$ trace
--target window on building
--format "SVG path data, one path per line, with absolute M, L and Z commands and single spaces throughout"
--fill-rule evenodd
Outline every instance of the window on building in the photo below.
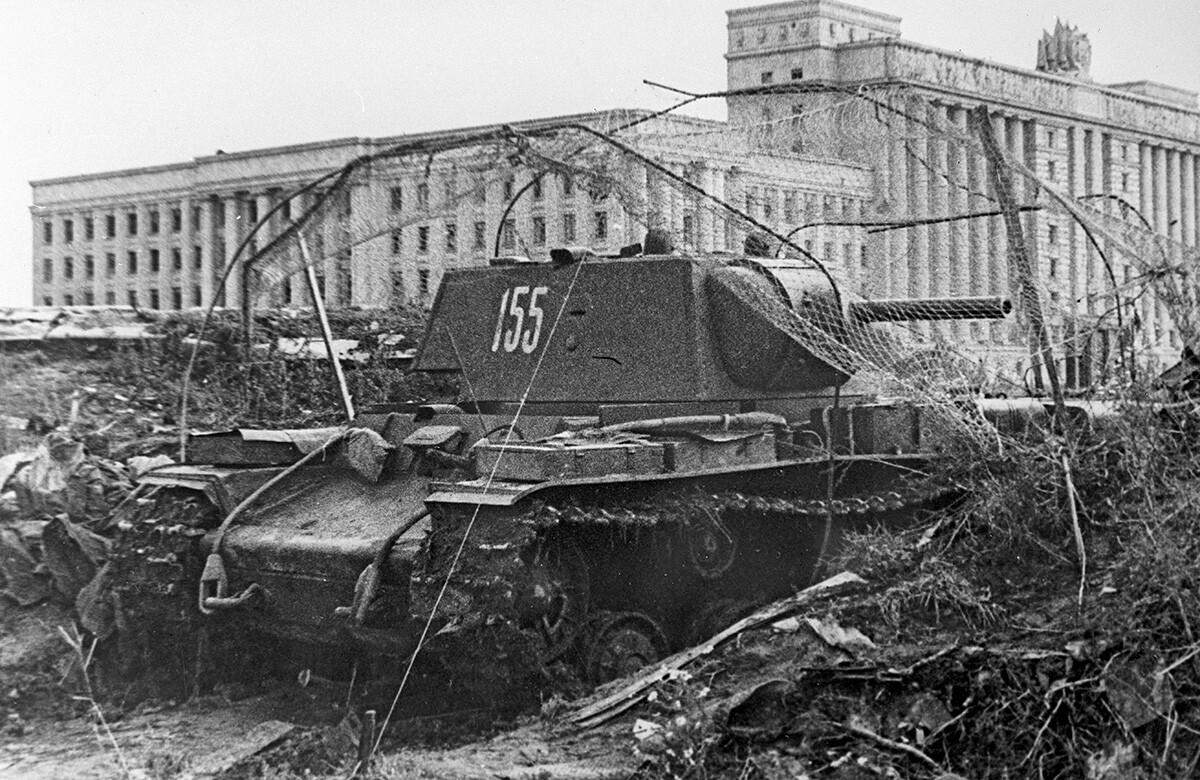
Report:
M 127 254 L 127 273 L 131 275 L 136 274 L 138 269 L 138 256 L 136 251 L 129 251 Z
M 502 237 L 501 244 L 504 249 L 514 249 L 516 245 L 516 237 L 515 220 L 511 218 L 504 220 L 502 231 Z
M 865 244 L 860 247 L 860 270 L 865 273 L 868 267 L 868 248 Z M 865 290 L 865 283 L 864 288 Z
M 105 304 L 111 306 L 116 304 L 116 295 L 115 291 L 110 290 L 105 292 Z
M 509 178 L 503 182 L 503 196 L 506 203 L 512 199 L 514 192 L 514 183 L 513 179 Z
M 220 201 L 214 201 L 213 221 L 214 221 L 216 230 L 222 230 L 225 228 L 226 220 L 226 204 Z
M 564 243 L 570 244 L 576 241 L 576 219 L 574 214 L 569 213 L 562 216 L 562 236 Z
M 136 290 L 127 290 L 127 304 L 132 307 L 136 308 L 138 305 L 138 294 Z
M 1123 192 L 1129 192 L 1129 173 L 1121 173 L 1121 188 Z
M 113 214 L 109 214 L 105 216 L 105 236 L 110 239 L 115 238 L 116 234 L 116 216 Z
M 182 210 L 179 208 L 173 208 L 171 211 L 171 229 L 173 233 L 179 233 L 182 229 Z
M 71 294 L 65 294 L 63 297 L 63 306 L 74 306 L 74 296 Z
M 417 207 L 423 210 L 428 208 L 429 204 L 429 187 L 427 183 L 423 182 L 417 186 Z
M 1047 176 L 1050 181 L 1056 181 L 1056 175 L 1057 171 L 1056 166 L 1056 162 L 1052 160 L 1047 162 Z
M 43 244 L 52 244 L 53 240 L 53 224 L 46 220 L 43 224 Z
M 695 247 L 697 243 L 696 226 L 696 220 L 694 214 L 686 214 L 682 216 L 683 239 L 684 245 L 688 247 Z
M 149 292 L 149 308 L 157 311 L 160 307 L 160 298 L 158 289 L 151 289 Z
M 199 270 L 202 268 L 203 254 L 202 247 L 197 245 L 192 246 L 193 266 L 194 269 Z
M 429 228 L 428 226 L 419 226 L 418 229 L 417 248 L 418 252 L 424 253 L 428 252 Z
M 73 243 L 74 239 L 74 222 L 70 219 L 65 219 L 63 222 L 63 239 L 64 243 Z
M 132 236 L 136 236 L 138 233 L 138 216 L 136 212 L 130 212 L 126 214 L 127 220 L 127 235 Z
M 764 191 L 764 198 L 762 210 L 763 219 L 768 221 L 772 220 L 774 215 L 773 210 L 775 192 L 768 189 Z
M 258 222 L 259 216 L 257 198 L 251 197 L 245 201 L 247 212 L 247 218 L 250 225 L 254 225 Z
M 394 186 L 390 188 L 390 204 L 391 210 L 398 212 L 403 210 L 403 190 L 401 186 Z
M 401 254 L 402 248 L 402 229 L 395 229 L 391 231 L 390 245 L 392 254 L 397 255 Z
M 47 306 L 53 306 L 53 296 L 49 295 L 45 295 L 42 299 L 42 305 Z
M 116 257 L 115 253 L 106 253 L 106 275 L 111 278 L 111 277 L 115 276 L 117 267 Z
M 449 253 L 457 253 L 457 224 L 452 222 L 445 225 L 445 250 Z
M 608 237 L 608 213 L 603 211 L 594 212 L 594 236 L 599 241 L 605 241 Z
M 476 251 L 483 251 L 486 247 L 486 223 L 483 221 L 475 221 L 473 228 L 473 249 Z
M 760 74 L 761 85 L 768 85 L 772 83 L 773 79 L 773 71 L 765 71 Z
M 1048 267 L 1048 274 L 1050 278 L 1057 278 L 1058 264 L 1058 259 L 1055 257 L 1050 257 Z
M 804 79 L 803 68 L 799 67 L 791 68 L 791 80 L 795 81 Z
M 179 310 L 183 308 L 183 300 L 182 289 L 179 287 L 173 287 L 171 291 L 171 309 Z
M 280 209 L 280 218 L 285 221 L 290 221 L 292 218 L 291 199 L 284 199 Z
M 535 176 L 532 182 L 532 197 L 534 201 L 541 201 L 543 198 L 543 189 L 541 176 Z
M 89 290 L 84 292 L 84 304 L 88 306 L 93 306 L 95 303 L 95 297 L 93 292 Z
M 418 270 L 419 292 L 422 297 L 427 297 L 429 294 L 429 290 L 430 286 L 429 281 L 430 274 L 429 269 L 423 268 Z
M 149 233 L 152 235 L 157 235 L 160 231 L 160 214 L 158 210 L 152 210 L 148 212 L 149 220 Z
M 65 257 L 63 261 L 63 278 L 66 280 L 70 280 L 74 278 L 74 269 L 73 258 L 69 257 Z
M 157 249 L 150 249 L 150 271 L 153 273 L 159 273 L 161 269 L 160 262 L 160 251 Z
M 192 306 L 202 306 L 202 294 L 201 287 L 197 285 L 192 287 Z
M 88 281 L 94 279 L 95 275 L 95 261 L 93 255 L 86 255 L 84 259 L 84 269 L 85 277 Z
M 42 274 L 43 282 L 45 283 L 49 283 L 53 281 L 53 258 L 43 258 Z
M 563 174 L 561 177 L 561 187 L 562 197 L 569 198 L 574 196 L 574 188 L 573 177 L 569 174 Z
M 84 237 L 86 241 L 91 241 L 94 239 L 95 227 L 95 220 L 91 216 L 84 219 Z
M 1049 245 L 1057 245 L 1058 241 L 1058 227 L 1055 225 L 1049 225 L 1047 232 L 1047 241 Z
M 1123 161 L 1128 161 L 1128 144 L 1121 144 L 1121 156 Z
M 834 251 L 832 242 L 824 242 L 824 258 L 826 262 L 832 263 L 834 260 Z
M 1054 130 L 1051 129 L 1046 131 L 1047 147 L 1051 149 L 1055 148 L 1056 135 Z
M 176 271 L 181 271 L 183 266 L 182 257 L 182 250 L 178 247 L 174 247 L 172 250 L 172 268 Z
M 544 217 L 540 216 L 536 216 L 532 218 L 532 243 L 536 246 L 543 246 L 546 242 L 546 222 Z
M 784 221 L 789 224 L 793 224 L 798 221 L 797 202 L 797 196 L 795 192 L 786 192 L 784 196 Z
M 202 207 L 198 206 L 194 206 L 191 210 L 191 230 L 194 232 L 199 232 L 201 228 L 202 218 Z

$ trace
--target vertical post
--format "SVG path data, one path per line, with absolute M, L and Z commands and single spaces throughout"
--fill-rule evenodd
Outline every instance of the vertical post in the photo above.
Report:
M 1012 177 L 993 132 L 987 106 L 982 104 L 974 110 L 974 120 L 989 166 L 991 178 L 1003 216 L 1007 232 L 1009 253 L 1015 270 L 1018 276 L 1029 319 L 1033 342 L 1032 349 L 1039 351 L 1049 379 L 1057 418 L 1062 421 L 1063 396 L 1046 330 L 1032 267 L 1027 251 L 1020 214 L 1012 194 Z
M 355 776 L 365 774 L 368 770 L 374 746 L 377 716 L 375 710 L 371 709 L 364 712 L 360 725 L 360 731 L 357 749 Z
M 298 233 L 298 240 L 309 290 L 320 325 L 324 343 L 337 380 L 347 420 L 352 422 L 355 415 L 353 404 L 340 362 L 334 350 L 332 334 L 326 312 L 324 301 L 319 288 L 312 262 L 303 233 Z

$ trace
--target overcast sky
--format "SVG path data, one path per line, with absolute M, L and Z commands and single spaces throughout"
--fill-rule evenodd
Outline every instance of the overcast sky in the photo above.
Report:
M 725 88 L 725 9 L 756 4 L 741 0 L 439 0 L 257 0 L 0 0 L 0 305 L 29 305 L 31 298 L 30 180 L 182 161 L 201 155 L 349 136 L 380 136 L 619 107 L 663 108 L 676 96 L 641 84 L 643 78 L 701 92 Z M 901 16 L 903 38 L 997 62 L 1033 68 L 1040 33 L 1061 17 L 1088 33 L 1093 49 L 1092 76 L 1101 83 L 1149 79 L 1200 92 L 1200 0 L 859 0 L 859 5 Z M 722 120 L 723 104 L 712 100 L 689 111 Z

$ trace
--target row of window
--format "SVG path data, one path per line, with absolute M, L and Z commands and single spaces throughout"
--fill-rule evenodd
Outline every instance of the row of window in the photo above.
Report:
M 532 246 L 545 246 L 548 239 L 548 225 L 546 217 L 541 215 L 531 217 L 530 232 L 527 243 Z M 597 211 L 592 214 L 592 238 L 598 242 L 607 241 L 609 236 L 609 214 L 605 211 Z M 486 221 L 475 221 L 472 227 L 472 252 L 488 252 L 488 233 Z M 561 215 L 560 234 L 562 243 L 570 244 L 577 240 L 576 214 L 566 213 Z M 501 233 L 501 248 L 510 250 L 517 249 L 518 235 L 515 218 L 505 219 Z M 444 227 L 442 238 L 442 247 L 446 253 L 456 253 L 459 248 L 458 224 L 454 222 L 447 222 Z M 425 254 L 431 250 L 431 227 L 426 224 L 416 227 L 416 252 Z M 396 229 L 391 232 L 391 253 L 398 256 L 403 250 L 403 229 Z
M 125 304 L 135 308 L 142 307 L 157 310 L 163 308 L 159 289 L 150 289 L 144 299 L 139 300 L 139 291 L 130 289 L 125 291 Z M 95 294 L 91 291 L 84 291 L 78 298 L 72 293 L 63 294 L 57 303 L 53 295 L 43 295 L 42 304 L 46 306 L 60 305 L 65 306 L 83 305 L 90 306 L 96 305 Z M 184 290 L 179 287 L 173 287 L 170 292 L 169 308 L 178 310 L 184 308 Z M 200 286 L 192 286 L 189 306 L 202 306 L 202 294 Z M 104 293 L 104 305 L 117 305 L 117 292 L 110 290 Z
M 74 218 L 62 218 L 61 223 L 61 235 L 62 243 L 70 244 L 75 242 L 76 224 Z M 140 218 L 137 211 L 125 212 L 125 236 L 138 236 L 140 227 Z M 147 235 L 158 235 L 163 232 L 161 212 L 157 210 L 149 210 L 148 215 Z M 103 217 L 103 234 L 105 239 L 113 239 L 117 237 L 118 219 L 116 214 L 108 214 Z M 183 227 L 183 211 L 179 207 L 169 210 L 169 232 L 180 233 Z M 82 221 L 82 241 L 91 241 L 95 239 L 97 224 L 95 217 L 85 217 Z M 54 242 L 54 221 L 47 219 L 42 223 L 43 243 L 48 245 Z M 202 207 L 196 206 L 191 208 L 191 228 L 193 232 L 199 232 L 202 219 Z M 217 210 L 219 227 L 223 221 L 223 211 Z
M 60 268 L 62 280 L 73 280 L 76 275 L 76 266 L 74 257 L 63 257 Z M 84 279 L 93 279 L 97 272 L 96 262 L 93 255 L 84 255 L 81 272 Z M 45 257 L 42 266 L 42 279 L 45 284 L 55 280 L 55 262 L 53 258 Z M 148 256 L 150 273 L 159 273 L 162 269 L 162 257 L 159 249 L 150 249 Z M 126 266 L 128 275 L 137 274 L 139 269 L 139 251 L 129 251 L 126 255 Z M 115 276 L 118 264 L 116 253 L 105 253 L 105 270 L 107 277 Z M 171 248 L 171 268 L 176 271 L 183 270 L 183 253 L 179 247 Z M 192 267 L 197 270 L 202 269 L 203 253 L 202 246 L 192 246 Z
M 487 190 L 486 183 L 481 183 L 467 192 L 459 192 L 457 180 L 449 178 L 444 181 L 444 201 L 449 204 L 465 197 L 471 198 L 477 205 L 484 205 L 487 201 Z M 428 209 L 430 204 L 430 186 L 428 182 L 421 182 L 414 186 L 415 209 L 420 210 Z M 530 182 L 528 193 L 534 202 L 543 201 L 547 190 L 546 182 L 549 177 L 534 177 Z M 405 203 L 405 189 L 401 184 L 390 187 L 389 196 L 391 210 L 396 212 L 403 211 Z M 558 182 L 560 198 L 573 198 L 576 190 L 572 176 L 565 174 L 559 174 L 554 177 Z M 506 178 L 501 184 L 504 203 L 510 202 L 517 193 L 516 181 L 512 178 Z

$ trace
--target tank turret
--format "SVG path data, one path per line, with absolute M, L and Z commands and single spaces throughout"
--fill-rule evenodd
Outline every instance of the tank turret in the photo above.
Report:
M 561 262 L 512 264 L 448 271 L 434 305 L 430 326 L 414 366 L 419 370 L 464 372 L 480 405 L 490 409 L 521 398 L 535 407 L 550 404 L 566 413 L 595 414 L 602 405 L 663 405 L 739 409 L 758 401 L 828 394 L 851 378 L 854 362 L 851 350 L 855 333 L 867 322 L 1004 317 L 1012 305 L 1000 298 L 930 299 L 843 303 L 824 274 L 809 262 L 756 257 L 663 255 L 599 258 L 576 251 L 558 250 L 552 255 Z

